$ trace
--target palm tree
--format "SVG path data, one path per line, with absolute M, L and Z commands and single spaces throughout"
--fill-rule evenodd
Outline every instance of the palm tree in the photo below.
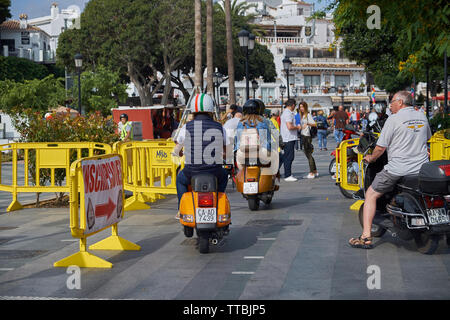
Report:
M 202 67 L 202 15 L 201 0 L 195 0 L 195 72 L 194 87 L 197 92 L 201 92 L 203 86 Z
M 233 41 L 232 23 L 231 18 L 231 0 L 224 0 L 225 14 L 226 27 L 227 49 L 227 58 L 228 72 L 229 94 L 229 98 L 230 96 L 229 103 L 231 104 L 236 104 L 235 87 L 235 75 L 234 64 Z
M 207 10 L 207 22 L 206 26 L 207 42 L 206 48 L 207 52 L 207 57 L 206 55 L 207 61 L 207 92 L 212 95 L 214 95 L 214 91 L 213 74 L 214 70 L 213 61 L 213 0 L 206 0 Z

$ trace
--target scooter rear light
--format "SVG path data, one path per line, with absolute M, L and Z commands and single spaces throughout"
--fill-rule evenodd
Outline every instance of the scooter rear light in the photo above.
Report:
M 248 177 L 247 182 L 254 182 L 257 180 L 254 178 L 249 178 Z
M 443 170 L 446 176 L 450 176 L 450 164 L 445 164 L 447 165 L 440 165 L 439 168 Z
M 224 215 L 219 215 L 218 218 L 219 222 L 225 222 L 229 220 L 230 218 L 230 214 L 222 214 Z
M 426 196 L 425 199 L 426 204 L 428 209 L 435 208 L 440 208 L 444 207 L 445 203 L 444 199 L 440 197 L 430 197 Z
M 198 206 L 201 207 L 213 207 L 214 205 L 213 193 L 207 192 L 209 193 L 198 193 Z

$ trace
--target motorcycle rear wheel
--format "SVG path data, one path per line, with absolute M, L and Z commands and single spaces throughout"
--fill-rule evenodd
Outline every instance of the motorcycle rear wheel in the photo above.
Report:
M 438 235 L 429 235 L 428 233 L 424 232 L 417 232 L 413 234 L 415 243 L 416 243 L 417 247 L 417 249 L 420 253 L 430 255 L 434 254 L 437 249 L 439 245 L 439 240 L 440 240 Z
M 386 230 L 386 229 L 374 224 L 372 224 L 371 232 L 371 236 L 376 237 L 378 238 L 383 236 L 385 234 Z M 363 227 L 363 209 L 364 205 L 363 203 L 360 207 L 358 215 L 361 227 Z
M 339 188 L 343 196 L 350 199 L 353 199 L 353 195 L 354 191 L 350 191 L 343 188 L 339 185 Z

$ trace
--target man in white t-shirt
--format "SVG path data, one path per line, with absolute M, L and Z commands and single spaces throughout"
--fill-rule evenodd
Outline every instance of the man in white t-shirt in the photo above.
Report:
M 294 154 L 295 142 L 297 139 L 297 131 L 301 129 L 301 125 L 295 125 L 295 115 L 294 111 L 295 107 L 295 99 L 290 99 L 286 102 L 286 106 L 281 116 L 280 132 L 284 145 L 284 154 L 281 159 L 280 164 L 280 168 L 282 164 L 284 164 L 285 180 L 289 182 L 297 181 L 298 179 L 292 176 L 291 168 L 294 158 Z
M 371 229 L 376 210 L 376 200 L 386 193 L 392 191 L 398 181 L 404 176 L 418 174 L 421 166 L 428 161 L 427 141 L 431 138 L 431 131 L 427 119 L 423 113 L 416 111 L 412 105 L 412 97 L 408 91 L 400 91 L 395 94 L 390 104 L 390 108 L 392 115 L 388 117 L 377 141 L 377 145 L 371 155 L 365 156 L 364 160 L 370 163 L 375 161 L 387 150 L 388 162 L 382 171 L 377 174 L 371 185 L 366 192 L 365 197 L 363 216 L 363 234 L 358 238 L 353 238 L 348 241 L 352 247 L 370 249 L 372 245 Z
M 224 123 L 223 127 L 226 131 L 227 132 L 228 144 L 234 145 L 234 140 L 236 135 L 237 129 L 239 122 L 242 118 L 242 113 L 238 112 L 234 113 L 234 117 L 228 120 Z

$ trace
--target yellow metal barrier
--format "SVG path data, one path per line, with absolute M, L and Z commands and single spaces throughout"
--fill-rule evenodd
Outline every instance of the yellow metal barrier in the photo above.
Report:
M 72 237 L 80 239 L 80 251 L 68 257 L 54 263 L 54 267 L 67 267 L 73 265 L 90 268 L 112 268 L 111 263 L 87 252 L 87 237 L 88 237 L 111 227 L 112 232 L 111 236 L 89 247 L 92 250 L 141 250 L 140 246 L 130 242 L 118 236 L 118 223 L 123 217 L 124 210 L 123 209 L 124 197 L 122 168 L 122 156 L 115 154 L 85 158 L 75 161 L 70 167 L 70 173 L 68 177 L 70 189 L 70 226 Z M 83 171 L 83 167 L 88 161 L 94 171 L 101 170 L 99 167 L 106 168 L 101 172 L 91 176 L 91 183 L 95 180 L 95 185 L 104 186 L 103 189 L 95 192 L 103 193 L 107 192 L 109 205 L 109 194 L 113 194 L 116 189 L 118 189 L 118 197 L 116 201 L 110 205 L 109 211 L 105 211 L 104 205 L 99 209 L 100 205 L 90 207 L 90 201 L 86 210 L 86 200 L 90 185 L 89 181 L 89 167 Z M 102 221 L 98 228 L 95 228 L 95 220 L 107 215 L 107 219 Z M 116 166 L 116 169 L 109 163 L 120 161 Z M 92 224 L 91 214 L 94 214 L 94 223 Z M 98 168 L 95 162 L 99 163 Z
M 340 185 L 343 189 L 353 191 L 358 191 L 360 187 L 359 184 L 360 178 L 358 174 L 358 183 L 355 184 L 348 181 L 349 180 L 347 163 L 348 153 L 348 149 L 357 146 L 359 142 L 359 139 L 350 139 L 342 141 L 338 148 L 336 150 L 337 157 L 336 158 L 336 183 Z M 358 154 L 358 163 L 359 165 L 362 159 L 362 156 Z M 361 172 L 361 170 L 358 171 Z
M 8 212 L 16 210 L 20 210 L 22 206 L 18 200 L 18 193 L 69 192 L 69 186 L 67 182 L 71 162 L 86 156 L 92 156 L 98 154 L 110 154 L 112 150 L 111 145 L 92 142 L 78 142 L 74 143 L 15 143 L 0 145 L 0 164 L 4 152 L 12 152 L 12 180 L 10 185 L 3 183 L 0 169 L 0 191 L 4 191 L 12 193 L 13 199 L 7 210 Z M 23 175 L 19 173 L 22 163 L 19 164 L 18 158 L 23 156 Z M 63 184 L 64 178 L 66 179 L 66 184 Z
M 149 140 L 147 141 L 133 141 L 124 143 L 120 142 L 113 145 L 113 150 L 122 156 L 124 160 L 123 170 L 125 190 L 133 192 L 133 196 L 127 199 L 125 203 L 125 211 L 150 209 L 146 203 L 155 201 L 164 197 L 160 194 L 176 194 L 176 181 L 177 169 L 183 167 L 183 163 L 180 158 L 171 156 L 171 153 L 176 144 L 170 140 Z
M 450 129 L 446 129 L 446 130 L 439 131 L 435 133 L 429 141 L 430 145 L 430 161 L 441 160 L 450 160 L 450 139 L 445 139 L 445 134 L 450 135 Z

